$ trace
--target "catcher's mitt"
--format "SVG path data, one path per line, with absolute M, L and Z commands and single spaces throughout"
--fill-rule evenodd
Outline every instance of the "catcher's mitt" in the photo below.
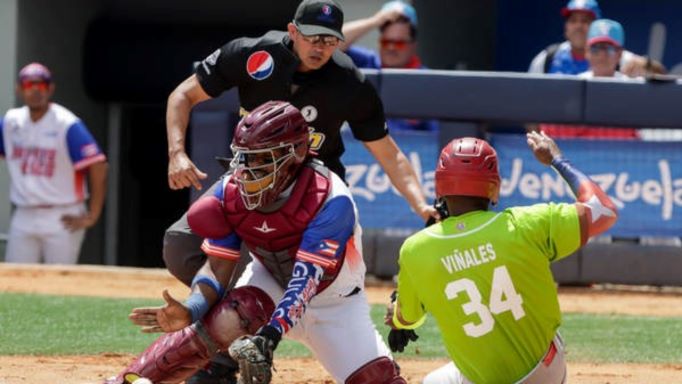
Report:
M 272 378 L 272 362 L 274 346 L 273 342 L 267 338 L 262 336 L 242 336 L 233 342 L 228 349 L 230 355 L 239 365 L 240 377 L 239 384 L 269 384 Z

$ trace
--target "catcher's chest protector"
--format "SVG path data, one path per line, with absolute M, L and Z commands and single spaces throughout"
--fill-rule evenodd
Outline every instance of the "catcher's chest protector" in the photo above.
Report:
M 303 233 L 325 202 L 331 188 L 331 181 L 329 177 L 329 170 L 315 163 L 310 163 L 301 170 L 290 196 L 281 208 L 271 213 L 265 213 L 254 210 L 250 211 L 245 208 L 236 185 L 230 183 L 226 186 L 224 205 L 226 219 L 237 234 L 246 244 L 251 252 L 260 260 L 282 287 L 286 287 L 287 283 L 291 276 L 295 255 L 301 242 Z

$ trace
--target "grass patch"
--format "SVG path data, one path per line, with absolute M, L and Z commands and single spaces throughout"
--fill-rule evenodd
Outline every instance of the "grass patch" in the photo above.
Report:
M 132 307 L 160 305 L 162 300 L 136 299 L 121 299 L 0 293 L 0 355 L 16 355 L 35 354 L 44 355 L 114 353 L 139 353 L 149 345 L 158 335 L 143 334 L 126 319 Z M 616 315 L 565 314 L 561 331 L 566 341 L 569 361 L 584 361 L 608 363 L 679 363 L 682 359 L 682 319 Z M 424 326 L 417 331 L 420 337 L 417 343 L 411 343 L 400 356 L 407 358 L 442 358 L 447 356 L 433 318 L 429 318 Z M 284 340 L 276 352 L 279 357 L 298 357 L 311 356 L 310 352 L 299 343 Z M 373 305 L 372 317 L 380 333 L 385 337 L 389 330 L 383 323 L 384 305 Z
M 155 300 L 94 298 L 90 297 L 58 296 L 23 294 L 4 294 L 0 295 L 0 354 L 9 355 L 39 354 L 44 355 L 79 354 L 93 354 L 105 352 L 137 353 L 157 337 L 153 335 L 143 334 L 126 318 L 132 307 L 159 305 L 161 301 Z
M 674 363 L 679 364 L 682 360 L 682 319 L 678 318 L 611 315 L 565 314 L 561 332 L 567 348 L 569 361 L 586 362 L 631 363 Z

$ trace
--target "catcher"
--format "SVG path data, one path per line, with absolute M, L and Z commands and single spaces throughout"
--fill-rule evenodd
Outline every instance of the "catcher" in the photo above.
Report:
M 543 133 L 532 132 L 527 135 L 527 143 L 540 163 L 553 167 L 568 184 L 576 197 L 576 203 L 554 203 L 508 208 L 501 212 L 488 211 L 489 205 L 498 201 L 500 186 L 496 151 L 482 139 L 466 138 L 453 140 L 442 150 L 435 175 L 436 195 L 445 201 L 450 216 L 440 223 L 431 226 L 408 238 L 400 250 L 397 301 L 390 322 L 393 328 L 388 339 L 392 348 L 399 350 L 415 337 L 411 330 L 420 326 L 428 311 L 436 319 L 452 362 L 427 375 L 423 384 L 508 383 L 526 383 L 558 384 L 565 382 L 566 374 L 563 345 L 557 332 L 561 319 L 556 288 L 549 266 L 554 262 L 574 252 L 590 238 L 609 229 L 618 220 L 615 205 L 598 185 L 563 158 L 557 144 Z
M 210 257 L 194 278 L 191 296 L 181 303 L 164 291 L 165 306 L 134 309 L 129 318 L 145 332 L 166 332 L 117 377 L 107 380 L 109 384 L 131 383 L 141 377 L 157 383 L 180 383 L 206 365 L 215 354 L 228 352 L 239 363 L 241 384 L 270 383 L 274 351 L 283 336 L 299 341 L 309 348 L 337 383 L 406 384 L 371 320 L 364 288 L 365 267 L 360 249 L 361 241 L 356 208 L 348 188 L 340 178 L 312 157 L 309 148 L 309 129 L 299 110 L 285 102 L 268 102 L 255 109 L 241 120 L 236 128 L 232 146 L 232 174 L 226 177 L 213 196 L 202 197 L 193 204 L 188 213 L 188 221 L 193 232 L 205 238 L 201 249 Z M 224 292 L 238 261 L 242 241 L 248 247 L 252 259 L 232 291 Z

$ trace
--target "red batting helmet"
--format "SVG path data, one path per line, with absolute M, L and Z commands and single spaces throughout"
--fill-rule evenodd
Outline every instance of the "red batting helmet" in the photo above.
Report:
M 251 210 L 271 204 L 286 187 L 290 185 L 307 157 L 309 148 L 309 130 L 306 122 L 298 109 L 287 102 L 279 101 L 270 101 L 256 108 L 240 121 L 235 131 L 231 148 L 234 156 L 231 166 L 234 171 L 234 177 L 247 210 Z
M 466 137 L 453 140 L 444 147 L 439 158 L 435 175 L 436 196 L 441 197 L 451 195 L 481 197 L 489 199 L 493 204 L 497 203 L 499 197 L 500 181 L 496 151 L 483 139 Z

